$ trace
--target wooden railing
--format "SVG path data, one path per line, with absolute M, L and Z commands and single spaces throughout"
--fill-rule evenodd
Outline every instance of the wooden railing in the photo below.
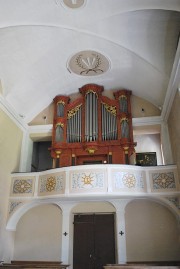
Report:
M 17 261 L 13 260 L 15 261 L 11 261 L 11 263 L 4 263 L 0 264 L 1 269 L 2 268 L 11 269 L 44 269 L 65 269 L 69 267 L 69 265 L 63 264 L 61 263 L 63 262 L 53 261 Z
M 180 261 L 155 261 L 153 262 L 128 262 L 125 264 L 107 264 L 105 267 L 104 265 L 104 269 L 180 269 Z

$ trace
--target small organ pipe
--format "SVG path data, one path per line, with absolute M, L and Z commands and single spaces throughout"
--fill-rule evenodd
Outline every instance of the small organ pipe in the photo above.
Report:
M 69 144 L 69 119 L 67 119 L 67 141 Z
M 90 93 L 89 96 L 90 96 L 90 100 L 89 113 L 90 117 L 89 118 L 89 140 L 92 141 L 92 93 Z
M 79 126 L 80 122 L 79 117 L 79 109 L 77 112 L 77 142 L 79 142 Z
M 94 113 L 95 113 L 96 117 L 96 141 L 98 137 L 98 100 L 96 95 L 95 94 L 96 100 L 96 105 Z
M 110 140 L 110 113 L 109 112 L 107 113 L 108 117 L 108 140 Z
M 79 141 L 81 142 L 82 140 L 81 139 L 82 135 L 81 131 L 82 132 L 81 128 L 82 122 L 82 108 L 80 106 L 80 122 L 79 131 L 80 137 Z
M 104 115 L 103 104 L 101 104 L 101 108 L 102 120 L 102 140 L 104 140 Z
M 85 116 L 86 123 L 85 121 L 85 137 L 86 135 L 85 140 L 88 141 L 89 126 L 88 113 L 88 108 L 89 104 L 88 99 L 89 101 L 88 97 L 88 93 L 86 96 L 85 111 L 86 115 Z
M 104 124 L 104 140 L 106 140 L 106 131 L 107 133 L 106 126 L 107 126 L 106 121 L 107 121 L 106 112 L 104 105 L 103 106 L 103 112 L 104 116 L 103 120 Z
M 113 115 L 110 113 L 109 112 L 110 118 L 110 140 L 112 140 L 113 129 L 112 128 L 112 123 L 113 117 L 112 119 Z
M 95 96 L 96 98 L 95 94 L 93 94 L 93 98 L 92 109 L 92 113 L 93 123 L 92 121 L 93 127 L 93 132 L 92 133 L 93 137 L 93 141 L 97 140 L 96 139 L 96 101 Z
M 70 129 L 71 127 L 70 136 L 71 144 L 73 142 L 72 135 L 72 126 L 73 124 L 72 119 L 71 117 L 71 122 Z
M 78 142 L 78 119 L 77 115 L 78 117 L 78 112 L 76 112 L 74 116 L 75 120 L 75 127 L 74 138 L 74 142 Z

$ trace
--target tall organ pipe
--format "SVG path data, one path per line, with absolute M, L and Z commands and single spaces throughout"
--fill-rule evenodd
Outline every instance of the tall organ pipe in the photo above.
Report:
M 81 140 L 82 136 L 81 132 L 82 132 L 81 128 L 82 120 L 82 109 L 80 106 L 80 115 L 79 128 L 79 142 L 83 141 Z
M 101 107 L 102 115 L 102 139 L 103 141 L 108 140 L 113 140 L 117 139 L 117 126 L 116 115 L 115 115 L 109 111 L 108 110 L 106 106 L 106 104 L 102 103 Z
M 77 140 L 77 113 L 76 111 L 74 118 L 75 116 L 75 143 Z
M 96 100 L 96 109 L 94 113 L 96 114 L 96 141 L 98 138 L 98 100 L 96 95 L 95 94 Z
M 104 140 L 104 109 L 103 104 L 101 104 L 101 108 L 102 120 L 102 140 Z
M 85 140 L 88 141 L 89 126 L 88 115 L 88 111 L 89 101 L 88 94 L 86 94 L 86 98 L 85 109 L 86 116 L 85 114 Z
M 86 113 L 85 120 L 86 118 L 85 127 L 85 131 L 86 141 L 94 141 L 97 139 L 98 129 L 98 119 L 97 102 L 97 97 L 95 93 L 91 92 L 90 92 L 86 94 L 85 112 Z
M 92 109 L 93 107 L 92 112 L 92 120 L 93 118 L 92 122 L 93 128 L 92 132 L 93 140 L 94 142 L 96 139 L 96 113 L 94 113 L 96 110 L 96 103 L 95 94 L 93 94 L 93 98 Z
M 92 100 L 92 93 L 90 93 L 89 96 L 90 103 L 89 106 L 88 111 L 89 109 L 88 113 L 89 111 L 89 141 L 92 141 L 92 109 L 91 111 L 92 107 L 92 103 L 93 105 Z

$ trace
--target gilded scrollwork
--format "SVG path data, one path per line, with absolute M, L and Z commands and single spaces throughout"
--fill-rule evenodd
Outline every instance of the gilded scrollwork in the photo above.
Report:
M 127 96 L 125 95 L 120 95 L 119 98 L 119 100 L 123 98 L 127 99 Z
M 123 118 L 121 118 L 120 123 L 125 122 L 123 121 L 129 122 L 129 119 L 125 117 Z
M 57 106 L 58 104 L 62 104 L 64 107 L 65 103 L 63 100 L 61 100 L 57 102 Z
M 154 173 L 152 174 L 153 186 L 154 189 L 171 189 L 176 188 L 176 186 L 174 174 L 173 172 L 169 172 L 165 173 Z
M 97 91 L 96 93 L 93 89 L 89 89 L 86 93 L 85 95 L 90 94 L 88 93 L 92 93 L 95 94 L 98 99 Z
M 31 179 L 17 179 L 14 181 L 13 188 L 13 194 L 17 194 L 32 193 L 33 180 Z
M 86 175 L 86 174 L 82 177 L 82 181 L 84 185 L 92 185 L 93 187 L 92 182 L 94 181 L 93 176 L 89 175 Z
M 91 172 L 92 171 L 86 172 L 76 172 L 74 171 L 71 175 L 71 186 L 72 192 L 75 191 L 85 190 L 90 189 L 98 189 L 99 191 L 104 189 L 105 185 L 105 181 L 104 174 L 105 173 L 97 171 Z
M 72 109 L 68 111 L 67 116 L 68 119 L 72 118 L 76 113 L 78 110 L 79 112 L 79 110 L 82 105 L 81 103 L 80 105 L 79 105 Z
M 64 123 L 59 122 L 59 123 L 56 124 L 56 127 L 59 126 L 63 128 L 64 127 Z
M 124 185 L 129 188 L 135 188 L 136 184 L 136 179 L 134 175 L 135 174 L 130 174 L 128 173 L 124 175 L 122 180 L 123 180 Z
M 23 204 L 23 202 L 21 201 L 10 201 L 9 208 L 9 215 L 13 213 L 19 206 Z
M 116 106 L 112 106 L 105 103 L 102 103 L 107 111 L 113 115 L 114 116 L 116 116 L 117 111 Z
M 59 193 L 63 193 L 64 191 L 65 182 L 64 177 L 64 173 L 55 173 L 57 174 L 48 175 L 44 175 L 40 176 L 39 181 L 39 195 L 51 195 Z
M 54 191 L 56 186 L 56 178 L 52 176 L 48 178 L 46 184 L 46 190 L 49 192 Z

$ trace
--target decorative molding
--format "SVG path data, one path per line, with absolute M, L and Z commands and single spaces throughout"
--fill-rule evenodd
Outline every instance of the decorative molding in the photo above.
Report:
M 154 192 L 167 192 L 177 191 L 178 189 L 177 183 L 176 180 L 177 175 L 176 175 L 175 171 L 171 170 L 160 170 L 162 171 L 155 170 L 157 171 L 152 171 L 149 173 L 150 177 L 151 191 Z
M 145 175 L 145 173 L 141 171 L 123 171 L 113 170 L 112 172 L 113 186 L 113 190 L 114 192 L 121 191 L 126 191 L 130 192 L 133 191 L 142 192 L 146 192 Z
M 169 196 L 165 198 L 172 203 L 176 208 L 180 210 L 180 197 L 176 196 Z
M 23 201 L 22 201 L 13 200 L 9 202 L 9 215 L 13 215 L 11 214 L 14 213 L 17 209 L 17 208 L 21 207 L 19 206 L 23 204 Z
M 100 192 L 104 191 L 103 192 L 107 190 L 107 186 L 106 182 L 105 171 L 95 170 L 95 168 L 92 172 L 92 170 L 78 171 L 72 171 L 70 174 L 70 192 L 88 192 L 94 191 L 92 192 Z
M 167 173 L 152 173 L 153 187 L 153 189 L 166 189 L 171 188 L 169 189 L 176 188 L 175 180 L 174 175 L 174 173 L 173 172 L 169 172 Z
M 65 190 L 65 173 L 63 172 L 59 172 L 61 173 L 53 173 L 46 175 L 40 175 L 39 178 L 39 183 L 38 194 L 39 196 L 46 195 L 64 194 Z
M 28 129 L 29 135 L 41 133 L 48 133 L 52 134 L 52 130 L 53 126 L 52 124 L 47 124 L 49 125 L 39 125 L 29 126 Z
M 109 196 L 115 196 L 118 194 L 123 193 L 123 195 L 143 195 L 147 196 L 152 195 L 152 196 L 161 194 L 162 195 L 169 193 L 170 196 L 177 195 L 180 186 L 178 181 L 177 168 L 175 165 L 163 166 L 158 167 L 158 166 L 143 167 L 132 165 L 118 165 L 104 164 L 98 165 L 91 166 L 93 165 L 66 167 L 58 168 L 41 172 L 25 173 L 16 173 L 12 175 L 12 181 L 10 197 L 14 197 L 18 198 L 22 197 L 31 198 L 36 198 L 43 196 L 49 196 L 56 195 L 56 197 L 65 197 L 68 199 L 74 196 L 72 194 L 83 194 L 89 198 L 93 195 L 97 195 L 100 193 Z
M 11 189 L 11 196 L 33 196 L 34 192 L 34 185 L 35 177 L 30 176 L 20 177 L 13 178 Z
M 74 115 L 75 117 L 76 111 L 77 113 L 82 105 L 81 103 L 80 105 L 79 105 L 72 109 L 67 112 L 67 119 L 69 119 L 73 117 Z
M 86 0 L 60 0 L 62 1 L 62 5 L 67 8 L 72 9 L 77 9 L 82 8 L 85 4 Z
M 108 59 L 105 56 L 98 52 L 94 51 L 81 51 L 72 56 L 68 63 L 68 70 L 78 75 L 85 76 L 95 76 L 100 75 L 106 72 L 110 68 L 110 64 Z
M 144 117 L 136 118 L 132 118 L 132 121 L 133 127 L 138 126 L 143 126 L 158 125 L 162 125 L 160 124 L 164 121 L 163 120 L 161 116 L 155 116 L 151 117 Z

